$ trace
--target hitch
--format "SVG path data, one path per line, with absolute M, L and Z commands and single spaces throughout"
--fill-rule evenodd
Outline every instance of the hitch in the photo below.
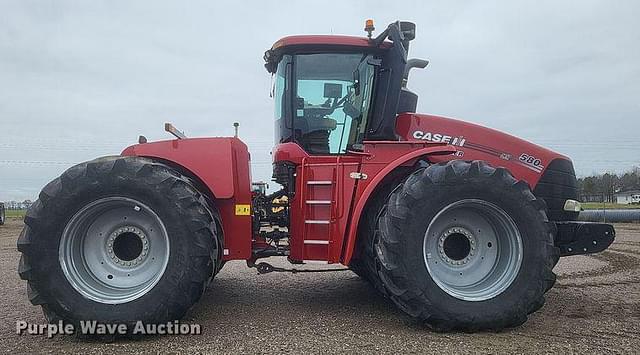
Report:
M 266 262 L 261 262 L 257 264 L 251 261 L 247 261 L 247 266 L 251 268 L 256 268 L 259 274 L 265 274 L 273 272 L 287 272 L 295 274 L 298 273 L 308 273 L 327 272 L 342 271 L 346 271 L 350 270 L 349 268 L 333 269 L 308 270 L 302 269 L 298 269 L 292 268 L 290 269 L 279 267 L 274 266 Z

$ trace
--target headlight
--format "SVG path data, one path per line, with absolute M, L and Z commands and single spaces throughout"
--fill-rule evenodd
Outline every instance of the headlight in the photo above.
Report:
M 581 203 L 577 201 L 569 199 L 565 201 L 564 207 L 564 211 L 575 212 L 580 212 L 581 210 Z

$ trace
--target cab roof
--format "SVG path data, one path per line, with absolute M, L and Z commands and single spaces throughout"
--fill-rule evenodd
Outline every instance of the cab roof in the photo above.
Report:
M 340 35 L 296 35 L 284 37 L 275 42 L 271 48 L 265 52 L 264 58 L 267 71 L 271 73 L 275 73 L 278 62 L 283 54 L 292 51 L 319 51 L 338 50 L 342 51 L 377 50 L 386 50 L 392 47 L 393 43 L 388 41 L 384 41 L 377 46 L 374 40 L 364 37 Z
M 271 49 L 273 50 L 288 46 L 311 45 L 346 46 L 369 48 L 375 48 L 375 45 L 373 41 L 365 37 L 338 35 L 296 35 L 284 37 L 274 43 Z M 391 42 L 385 42 L 382 47 L 386 47 L 386 44 L 391 45 Z

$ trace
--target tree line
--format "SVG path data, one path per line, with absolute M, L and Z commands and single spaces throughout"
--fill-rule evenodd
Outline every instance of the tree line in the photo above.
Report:
M 608 173 L 578 178 L 578 183 L 579 195 L 582 202 L 611 202 L 615 201 L 614 194 L 618 192 L 632 190 L 640 190 L 640 167 L 636 167 L 622 174 Z

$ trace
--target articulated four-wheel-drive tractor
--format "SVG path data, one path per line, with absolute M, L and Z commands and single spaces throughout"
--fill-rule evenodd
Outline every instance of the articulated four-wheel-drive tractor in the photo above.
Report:
M 395 21 L 376 37 L 372 37 L 373 23 L 367 22 L 368 37 L 332 36 L 293 36 L 280 39 L 264 55 L 266 69 L 274 76 L 275 126 L 276 144 L 272 152 L 274 179 L 283 189 L 268 195 L 262 185 L 252 186 L 248 148 L 238 137 L 188 138 L 168 125 L 176 140 L 138 143 L 125 149 L 120 156 L 103 157 L 71 167 L 45 187 L 25 218 L 26 225 L 18 240 L 20 277 L 28 281 L 28 297 L 33 304 L 42 306 L 48 322 L 94 320 L 104 323 L 165 322 L 181 318 L 198 299 L 227 260 L 244 260 L 261 273 L 300 270 L 274 267 L 259 258 L 284 256 L 293 264 L 324 263 L 346 265 L 410 316 L 438 330 L 495 330 L 520 324 L 544 304 L 544 295 L 556 281 L 553 269 L 560 256 L 601 252 L 614 241 L 614 229 L 608 224 L 575 222 L 580 209 L 573 166 L 568 157 L 495 130 L 453 119 L 416 113 L 417 95 L 406 88 L 410 69 L 427 65 L 426 60 L 406 59 L 410 42 L 415 36 L 415 24 Z

